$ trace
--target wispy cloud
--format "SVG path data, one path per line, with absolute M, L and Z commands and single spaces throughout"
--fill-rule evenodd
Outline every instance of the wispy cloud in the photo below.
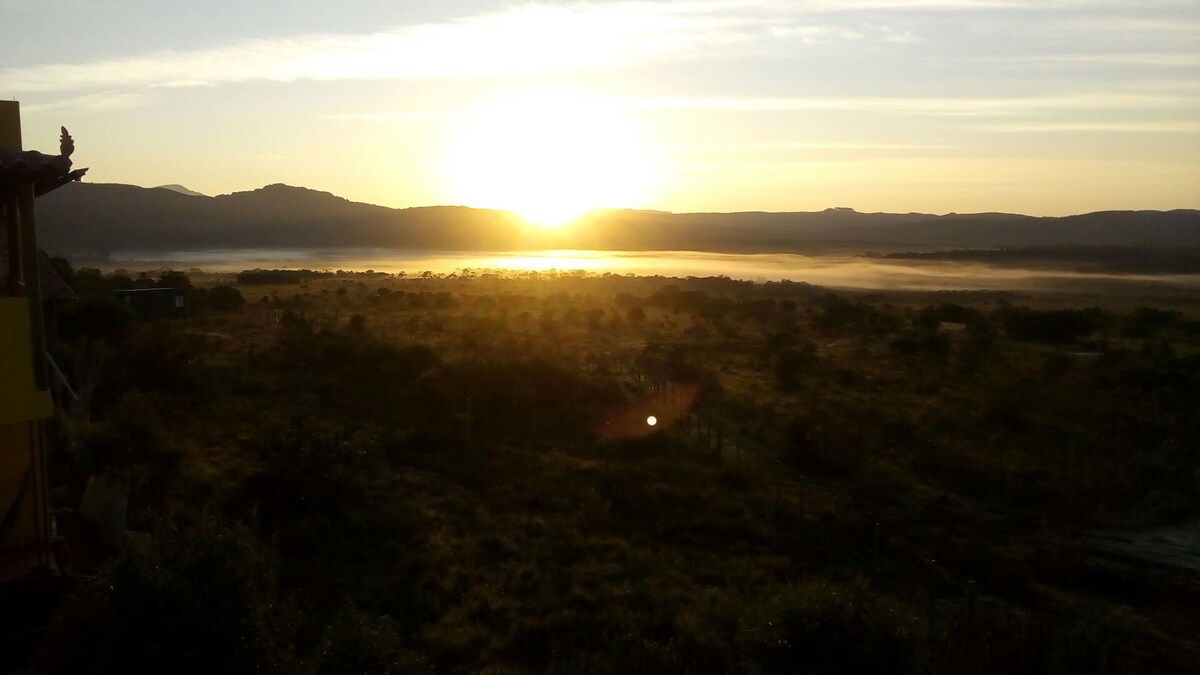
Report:
M 1157 110 L 1172 108 L 1186 109 L 1196 104 L 1193 96 L 1146 95 L 1117 93 L 1078 93 L 1053 96 L 952 98 L 932 97 L 742 97 L 720 98 L 631 98 L 620 101 L 618 105 L 638 109 L 687 109 L 717 112 L 762 112 L 817 111 L 874 112 L 938 115 L 960 115 L 999 116 L 1053 111 L 1115 109 L 1134 109 Z
M 874 10 L 949 11 L 1028 10 L 1085 10 L 1129 8 L 1142 10 L 1155 7 L 1187 7 L 1189 0 L 801 0 L 793 5 L 812 11 L 835 12 L 852 12 Z
M 1074 132 L 1153 133 L 1200 133 L 1200 122 L 1188 121 L 1102 121 L 1098 122 L 1073 122 L 993 125 L 981 125 L 973 128 L 978 131 L 1003 133 Z
M 838 150 L 853 151 L 874 150 L 897 151 L 922 151 L 955 149 L 960 146 L 937 144 L 889 143 L 835 142 L 811 142 L 803 141 L 789 142 L 785 141 L 777 143 L 750 143 L 732 144 L 728 147 L 755 149 L 795 149 L 818 150 Z
M 750 52 L 794 40 L 806 45 L 841 40 L 876 40 L 882 43 L 909 43 L 919 39 L 911 31 L 881 25 L 814 23 L 806 6 L 769 0 L 698 0 L 679 2 L 654 0 L 638 2 L 543 4 L 525 5 L 457 20 L 402 27 L 366 34 L 321 34 L 243 41 L 190 51 L 166 50 L 121 58 L 0 69 L 0 91 L 23 92 L 84 90 L 101 88 L 178 87 L 257 81 L 388 79 L 520 75 L 614 67 L 663 56 L 688 57 L 706 54 L 725 56 L 740 45 Z M 817 1 L 812 7 L 819 13 L 825 8 Z
M 123 91 L 107 91 L 45 103 L 22 106 L 24 113 L 40 113 L 57 112 L 63 110 L 90 112 L 113 112 L 125 110 L 141 106 L 147 103 L 150 97 L 143 93 Z
M 1127 35 L 1142 33 L 1156 33 L 1182 35 L 1191 35 L 1200 34 L 1200 22 L 1195 20 L 1181 19 L 1172 20 L 1137 18 L 1118 14 L 1102 16 L 1079 16 L 1069 20 L 1070 27 L 1075 30 L 1086 30 Z
M 357 122 L 392 122 L 399 121 L 422 122 L 435 122 L 447 119 L 451 116 L 443 113 L 416 112 L 379 111 L 381 112 L 355 112 L 324 114 L 317 116 L 321 119 L 334 121 Z
M 732 141 L 702 141 L 664 144 L 663 147 L 709 151 L 714 150 L 751 151 L 804 150 L 842 152 L 911 152 L 915 153 L 948 151 L 962 149 L 961 145 L 917 143 L 821 141 L 772 141 L 758 142 L 748 141 L 744 142 Z
M 1032 65 L 1056 66 L 1084 64 L 1108 64 L 1150 66 L 1169 68 L 1200 68 L 1200 50 L 1193 53 L 1149 52 L 1077 53 L 1051 53 L 1029 54 L 1000 57 L 982 57 L 971 59 L 974 63 L 993 64 L 1011 64 L 1025 69 Z
M 712 50 L 749 39 L 765 30 L 765 16 L 730 11 L 747 3 L 727 2 L 641 2 L 607 4 L 529 5 L 455 21 L 412 26 L 368 34 L 313 35 L 247 41 L 194 51 L 160 51 L 145 55 L 75 64 L 54 64 L 0 70 L 0 89 L 19 92 L 90 89 L 100 87 L 183 86 L 263 80 L 272 81 L 411 78 L 512 75 L 608 67 L 659 54 L 685 54 L 698 49 Z
M 835 39 L 846 40 L 862 40 L 866 35 L 861 31 L 850 28 L 826 25 L 801 24 L 771 26 L 768 30 L 770 35 L 777 38 L 796 38 L 807 44 L 830 41 Z
M 1180 95 L 1109 93 L 1080 93 L 1061 96 L 956 98 L 926 97 L 693 97 L 631 97 L 589 98 L 579 105 L 596 110 L 608 109 L 652 111 L 657 110 L 684 110 L 718 113 L 843 112 L 951 116 L 1004 117 L 1085 110 L 1089 111 L 1162 110 L 1177 109 L 1186 111 L 1195 105 L 1195 97 Z M 350 122 L 437 122 L 454 118 L 454 113 L 442 111 L 362 111 L 318 115 L 321 119 Z M 765 143 L 761 146 L 853 150 L 867 149 L 918 150 L 943 149 L 950 146 L 918 144 L 884 144 L 805 142 Z

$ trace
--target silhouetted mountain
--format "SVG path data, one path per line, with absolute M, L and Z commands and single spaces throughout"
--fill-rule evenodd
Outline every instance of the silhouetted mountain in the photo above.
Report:
M 157 186 L 160 189 L 164 189 L 190 196 L 194 196 L 203 197 L 208 195 L 192 190 L 184 186 L 177 184 L 170 184 Z
M 691 213 L 677 214 L 656 211 L 600 210 L 585 216 L 572 228 L 571 238 L 577 247 L 641 250 L 688 249 L 718 251 L 788 251 L 816 241 L 846 241 L 846 234 L 868 229 L 917 223 L 938 217 L 930 214 L 859 213 L 850 209 L 838 208 L 815 212 L 780 212 Z
M 252 191 L 212 197 L 186 196 L 172 191 L 114 184 L 78 184 L 69 185 L 37 201 L 40 239 L 45 249 L 67 254 L 98 253 L 121 250 L 181 250 L 211 248 L 405 247 L 431 249 L 504 249 L 534 243 L 524 240 L 521 220 L 510 213 L 459 207 L 429 207 L 397 209 L 353 202 L 328 193 L 282 185 L 272 185 Z
M 1114 211 L 1056 218 L 994 213 L 959 215 L 860 213 L 844 207 L 815 212 L 773 213 L 764 212 L 675 214 L 657 211 L 596 210 L 562 231 L 545 231 L 527 226 L 510 212 L 453 206 L 395 209 L 350 201 L 325 192 L 276 184 L 256 190 L 212 197 L 186 195 L 172 190 L 119 184 L 71 184 L 38 200 L 39 230 L 44 247 L 57 253 L 76 254 L 129 250 L 180 250 L 214 248 L 392 247 L 455 250 L 511 250 L 546 247 L 641 250 L 778 251 L 800 250 L 815 241 L 959 247 L 1063 246 L 1200 247 L 1200 211 Z
M 1200 210 L 1174 210 L 1170 211 L 1109 211 L 1062 217 L 1037 217 L 993 213 L 962 215 L 952 214 L 911 223 L 866 228 L 846 233 L 846 241 L 909 243 L 937 246 L 972 247 L 1055 246 L 1098 246 L 1145 247 L 1200 246 Z

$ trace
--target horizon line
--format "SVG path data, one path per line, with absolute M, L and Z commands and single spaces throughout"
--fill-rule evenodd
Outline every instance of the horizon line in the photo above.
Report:
M 598 212 L 617 211 L 685 216 L 692 215 L 728 215 L 751 214 L 777 215 L 798 214 L 816 214 L 831 211 L 846 211 L 864 215 L 882 214 L 889 215 L 926 215 L 936 217 L 998 215 L 1038 218 L 1063 218 L 1104 213 L 1170 213 L 1180 211 L 1200 211 L 1199 205 L 1190 207 L 1185 206 L 1163 209 L 1135 208 L 1112 208 L 1057 214 L 1041 214 L 994 210 L 980 211 L 948 211 L 944 212 L 901 210 L 870 210 L 864 211 L 848 206 L 830 206 L 813 210 L 800 209 L 790 210 L 770 210 L 754 209 L 673 211 L 661 208 L 600 206 L 591 208 L 572 220 L 568 224 L 582 220 Z M 180 183 L 164 183 L 152 186 L 115 182 L 91 182 L 77 181 L 81 185 L 112 185 L 132 187 L 149 190 L 162 189 L 183 196 L 194 196 L 212 199 L 250 193 L 276 186 L 325 194 L 348 202 L 392 210 L 456 208 L 503 213 L 524 219 L 518 211 L 510 209 L 449 203 L 396 206 L 360 201 L 339 195 L 331 191 L 279 182 L 266 184 L 259 187 L 211 195 L 196 191 Z M 170 186 L 176 186 L 194 193 L 189 194 L 174 190 Z

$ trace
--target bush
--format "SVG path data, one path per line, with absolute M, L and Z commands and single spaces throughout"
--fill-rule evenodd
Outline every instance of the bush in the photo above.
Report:
M 38 671 L 46 673 L 140 673 L 144 672 L 209 673 L 294 672 L 298 664 L 292 654 L 295 620 L 275 592 L 275 560 L 244 526 L 227 526 L 203 517 L 194 522 L 162 526 L 152 535 L 131 539 L 120 555 L 80 592 L 54 624 L 37 661 Z
M 950 349 L 950 341 L 947 335 L 935 332 L 928 332 L 902 336 L 890 341 L 889 346 L 892 350 L 901 356 L 912 357 L 924 355 L 940 360 L 944 359 L 948 356 Z
M 807 583 L 798 585 L 771 588 L 770 600 L 751 603 L 739 595 L 716 590 L 707 601 L 685 610 L 679 621 L 682 634 L 678 640 L 686 672 L 825 673 L 916 673 L 919 669 L 915 635 L 917 626 L 913 619 L 903 619 L 897 607 L 867 591 L 862 584 L 843 585 Z
M 358 675 L 387 675 L 421 671 L 421 659 L 407 648 L 399 637 L 399 627 L 388 617 L 371 618 L 349 604 L 336 614 L 326 629 L 322 642 L 313 658 L 313 669 L 317 675 L 338 675 L 350 673 Z
M 1161 331 L 1179 326 L 1183 322 L 1180 312 L 1144 307 L 1138 307 L 1122 321 L 1120 331 L 1122 336 L 1130 338 L 1143 339 L 1155 337 Z
M 794 391 L 799 387 L 801 374 L 812 368 L 818 361 L 815 345 L 808 341 L 801 341 L 794 346 L 786 349 L 775 358 L 773 369 L 778 387 L 784 391 Z
M 1021 307 L 1009 310 L 1005 317 L 1005 328 L 1009 336 L 1016 339 L 1057 344 L 1071 344 L 1080 338 L 1088 336 L 1100 328 L 1105 318 L 1103 312 L 1096 308 L 1081 310 L 1060 310 L 1044 312 Z
M 229 311 L 237 309 L 245 304 L 245 300 L 239 290 L 232 286 L 222 285 L 211 288 L 209 300 L 213 308 L 219 311 Z

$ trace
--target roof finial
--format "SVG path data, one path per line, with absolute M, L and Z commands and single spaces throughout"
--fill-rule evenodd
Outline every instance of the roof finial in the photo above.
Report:
M 75 148 L 73 139 L 65 127 L 60 127 L 61 131 L 60 144 L 60 155 L 63 157 L 70 157 Z

